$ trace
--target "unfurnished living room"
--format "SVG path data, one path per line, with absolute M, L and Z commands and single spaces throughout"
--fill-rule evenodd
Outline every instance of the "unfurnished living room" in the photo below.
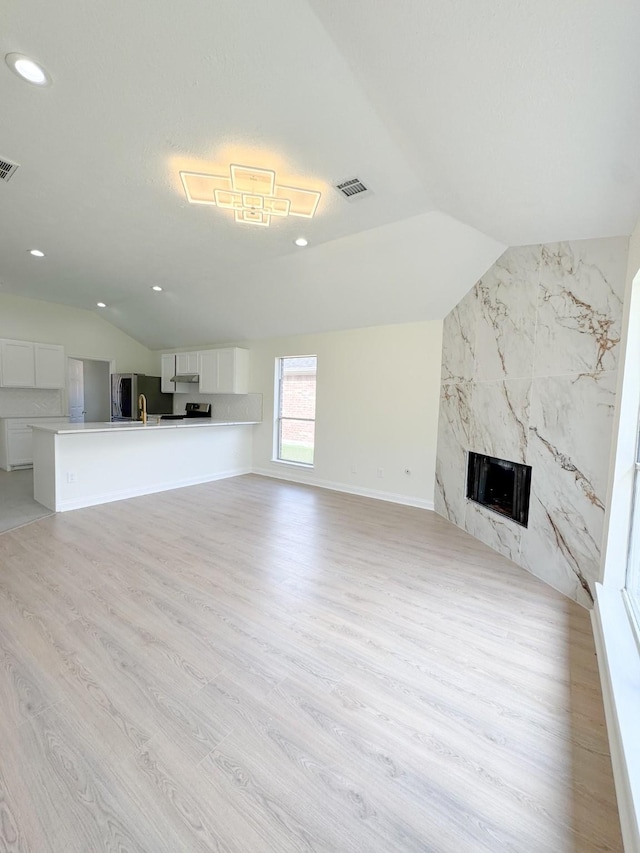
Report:
M 6 0 L 0 38 L 0 850 L 18 853 L 503 853 L 640 853 L 640 154 L 640 6 L 630 0 L 402 0 L 398 3 L 326 0 L 136 0 Z

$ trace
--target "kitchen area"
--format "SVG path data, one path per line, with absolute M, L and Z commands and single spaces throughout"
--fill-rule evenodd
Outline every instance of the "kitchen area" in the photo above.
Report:
M 0 339 L 0 533 L 49 514 L 240 474 L 251 470 L 251 425 L 262 420 L 262 395 L 249 392 L 249 350 L 233 347 L 161 354 L 159 376 L 136 373 L 110 373 L 108 389 L 100 388 L 99 395 L 108 394 L 110 420 L 86 422 L 84 408 L 78 399 L 76 358 L 67 357 L 62 346 Z

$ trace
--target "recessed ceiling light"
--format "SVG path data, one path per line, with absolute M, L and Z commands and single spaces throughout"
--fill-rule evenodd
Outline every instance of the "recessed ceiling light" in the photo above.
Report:
M 6 63 L 11 70 L 23 79 L 35 85 L 42 86 L 47 86 L 51 84 L 51 79 L 47 72 L 39 65 L 28 57 L 17 53 L 8 53 L 5 58 Z
M 160 292 L 164 289 L 161 286 L 155 285 L 151 287 L 152 290 L 156 292 Z
M 45 253 L 40 250 L 36 249 L 32 249 L 28 251 L 32 256 L 41 258 L 45 256 Z
M 97 307 L 101 308 L 105 308 L 108 306 L 103 302 L 97 302 Z
M 308 245 L 308 241 L 307 239 L 303 237 L 299 237 L 294 241 L 296 246 L 300 247 L 304 247 Z

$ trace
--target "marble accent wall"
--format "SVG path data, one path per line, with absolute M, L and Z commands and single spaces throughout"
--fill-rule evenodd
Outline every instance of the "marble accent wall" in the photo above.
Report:
M 600 560 L 614 410 L 628 238 L 602 239 L 510 248 L 445 319 L 435 498 L 436 511 L 583 605 L 593 604 L 593 584 L 600 579 Z M 528 529 L 465 498 L 466 454 L 469 450 L 532 465 L 532 490 Z

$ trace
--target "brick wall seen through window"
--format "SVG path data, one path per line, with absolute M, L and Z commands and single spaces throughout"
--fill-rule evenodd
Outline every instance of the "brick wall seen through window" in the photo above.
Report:
M 277 460 L 286 461 L 312 465 L 314 460 L 317 356 L 305 356 L 303 357 L 286 357 L 277 359 L 278 395 L 276 410 L 278 414 L 277 427 Z

